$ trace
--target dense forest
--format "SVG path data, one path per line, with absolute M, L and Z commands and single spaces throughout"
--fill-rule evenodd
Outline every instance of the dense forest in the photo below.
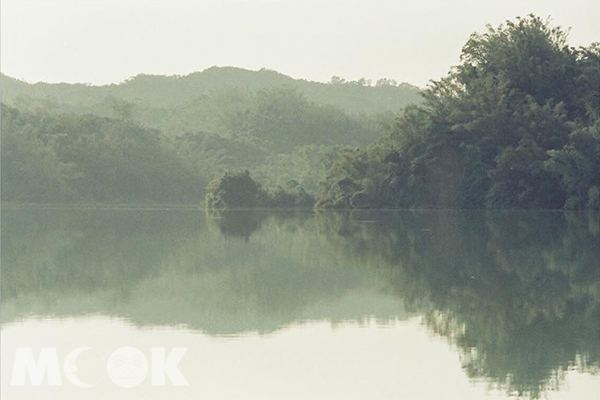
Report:
M 599 209 L 600 162 L 600 47 L 597 42 L 586 48 L 577 49 L 567 46 L 567 32 L 532 15 L 506 24 L 496 29 L 489 27 L 486 33 L 472 35 L 462 49 L 461 62 L 441 81 L 433 81 L 423 93 L 424 103 L 410 108 L 401 116 L 390 134 L 367 149 L 346 153 L 331 168 L 319 194 L 318 208 L 486 208 Z
M 286 185 L 295 175 L 307 187 L 315 191 L 335 156 L 344 147 L 363 147 L 382 137 L 395 118 L 394 113 L 352 114 L 333 106 L 316 103 L 295 89 L 284 86 L 270 89 L 251 90 L 239 88 L 216 89 L 170 110 L 169 114 L 159 126 L 136 122 L 133 117 L 137 104 L 120 99 L 112 102 L 112 116 L 72 112 L 56 112 L 49 106 L 22 107 L 2 104 L 2 201 L 30 203 L 172 203 L 196 204 L 201 202 L 207 184 L 229 170 L 249 169 L 271 186 Z M 307 165 L 305 171 L 289 170 L 290 165 Z
M 215 67 L 185 76 L 139 75 L 119 85 L 94 86 L 79 84 L 30 84 L 2 75 L 2 201 L 21 203 L 88 203 L 199 204 L 206 195 L 207 204 L 215 208 L 263 207 L 342 208 L 479 208 L 598 209 L 600 193 L 600 46 L 596 43 L 584 48 L 569 47 L 565 31 L 531 15 L 471 36 L 461 52 L 461 62 L 443 79 L 433 82 L 424 90 L 388 79 L 349 81 L 336 77 L 326 84 L 293 79 L 273 71 Z
M 419 101 L 418 88 L 383 78 L 374 85 L 365 80 L 347 81 L 335 77 L 327 84 L 296 80 L 272 71 L 247 71 L 235 68 L 215 68 L 181 77 L 137 76 L 119 85 L 93 86 L 74 84 L 30 84 L 2 75 L 2 200 L 19 203 L 86 203 L 198 204 L 202 201 L 207 184 L 230 170 L 249 170 L 269 188 L 280 191 L 295 179 L 314 194 L 337 155 L 345 148 L 363 148 L 384 136 L 404 105 Z

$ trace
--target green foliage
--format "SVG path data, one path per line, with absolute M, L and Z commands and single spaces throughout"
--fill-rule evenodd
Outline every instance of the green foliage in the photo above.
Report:
M 460 64 L 444 79 L 432 82 L 423 93 L 424 104 L 407 108 L 389 137 L 366 149 L 340 160 L 331 169 L 320 192 L 317 205 L 326 208 L 398 208 L 542 208 L 547 209 L 596 207 L 600 175 L 598 171 L 598 125 L 600 86 L 600 46 L 596 43 L 587 48 L 576 49 L 566 46 L 566 33 L 535 16 L 528 16 L 506 24 L 483 34 L 474 34 L 463 48 Z M 355 206 L 350 200 L 357 194 L 360 200 Z
M 600 174 L 600 119 L 596 119 L 595 123 L 587 127 L 581 127 L 576 129 L 570 134 L 568 143 L 562 148 L 558 150 L 552 150 L 548 152 L 550 157 L 545 162 L 544 168 L 560 177 L 561 186 L 568 197 L 565 204 L 565 208 L 574 209 L 586 208 L 599 209 L 599 189 L 598 178 Z
M 210 210 L 219 210 L 249 208 L 312 208 L 316 200 L 311 196 L 295 181 L 290 181 L 285 187 L 279 186 L 272 192 L 264 190 L 261 185 L 252 178 L 248 169 L 243 171 L 229 172 L 209 183 L 205 200 L 206 207 Z
M 307 206 L 311 197 L 318 195 L 317 208 L 489 208 L 598 209 L 600 186 L 599 148 L 600 44 L 577 49 L 568 46 L 566 32 L 532 15 L 471 36 L 462 50 L 461 61 L 445 78 L 430 83 L 419 104 L 406 107 L 417 91 L 407 85 L 381 78 L 373 87 L 367 79 L 350 82 L 336 76 L 327 84 L 299 81 L 266 69 L 255 72 L 232 68 L 215 68 L 181 77 L 137 76 L 119 85 L 100 86 L 37 83 L 32 85 L 3 76 L 3 120 L 3 200 L 26 202 L 196 202 L 204 193 L 205 183 L 234 170 L 247 170 L 263 184 L 267 200 L 246 206 Z M 287 186 L 293 180 L 304 193 Z
M 114 99 L 111 105 L 112 110 L 114 118 L 122 121 L 131 120 L 134 108 L 134 104 L 123 100 Z
M 16 201 L 39 202 L 83 201 L 88 202 L 195 202 L 201 197 L 206 183 L 230 170 L 250 169 L 272 190 L 295 179 L 314 195 L 325 171 L 332 163 L 330 158 L 320 163 L 322 157 L 295 148 L 317 146 L 319 154 L 336 153 L 336 149 L 324 150 L 324 146 L 350 145 L 364 146 L 382 137 L 392 112 L 418 99 L 418 89 L 405 84 L 397 85 L 391 83 L 378 87 L 348 83 L 337 85 L 296 80 L 273 71 L 263 70 L 254 72 L 236 68 L 214 68 L 184 76 L 162 76 L 138 75 L 119 85 L 96 86 L 77 84 L 30 84 L 2 75 L 2 97 L 6 105 L 19 108 L 26 115 L 44 115 L 48 118 L 71 119 L 70 152 L 77 151 L 73 148 L 77 130 L 89 137 L 82 140 L 78 168 L 79 176 L 74 184 L 81 186 L 88 180 L 88 188 L 61 189 L 66 183 L 55 182 L 38 174 L 47 184 L 36 184 L 37 189 L 27 188 L 32 179 L 12 179 L 14 162 L 4 163 L 10 181 L 2 198 Z M 138 152 L 136 167 L 148 166 L 148 171 L 117 172 L 126 162 L 121 145 L 149 150 L 145 156 Z M 152 176 L 164 175 L 164 168 L 155 171 L 156 161 L 168 166 L 171 183 L 155 190 L 135 188 L 130 186 L 147 186 Z M 116 130 L 132 132 L 127 140 L 105 140 L 99 153 L 88 143 L 104 135 L 112 137 L 113 125 L 122 125 Z M 90 114 L 114 120 L 110 123 L 95 124 L 97 130 L 90 136 L 87 126 Z M 280 174 L 280 168 L 286 159 L 293 159 L 299 169 Z M 60 161 L 70 162 L 62 158 L 66 149 L 51 146 L 48 151 Z M 143 126 L 159 129 L 148 135 L 136 134 Z M 156 146 L 155 150 L 148 147 L 148 136 L 155 136 Z M 36 136 L 50 136 L 57 132 L 43 133 L 44 126 Z M 138 146 L 129 141 L 142 139 Z M 24 156 L 23 163 L 29 163 L 30 157 Z M 186 181 L 187 191 L 180 187 Z
M 252 179 L 248 170 L 237 172 L 227 172 L 221 177 L 209 183 L 205 201 L 206 206 L 212 209 L 226 209 L 249 208 L 258 207 L 264 204 L 267 198 L 266 194 L 260 185 Z
M 245 140 L 273 154 L 291 151 L 298 146 L 313 144 L 332 145 L 338 144 L 357 145 L 366 145 L 383 135 L 382 129 L 367 122 L 348 115 L 335 107 L 320 105 L 309 100 L 302 93 L 290 88 L 277 88 L 253 92 L 235 89 L 213 91 L 175 110 L 168 120 L 162 125 L 162 129 L 168 136 L 175 137 L 192 134 L 194 138 L 214 135 L 227 140 Z
M 390 81 L 386 85 L 368 86 L 366 79 L 360 84 L 353 82 L 345 82 L 341 84 L 313 82 L 295 79 L 277 72 L 265 69 L 254 71 L 231 67 L 212 67 L 200 72 L 195 72 L 185 76 L 165 76 L 141 74 L 131 78 L 122 83 L 100 86 L 81 84 L 55 84 L 43 83 L 29 84 L 2 74 L 2 98 L 5 103 L 20 108 L 25 103 L 34 108 L 48 101 L 54 102 L 55 108 L 60 112 L 92 113 L 104 116 L 113 116 L 113 105 L 116 100 L 135 104 L 135 111 L 132 116 L 136 122 L 156 127 L 169 117 L 170 111 L 213 91 L 218 91 L 233 87 L 253 91 L 286 87 L 292 88 L 303 94 L 310 100 L 323 105 L 334 106 L 347 112 L 356 114 L 365 113 L 373 114 L 399 110 L 407 105 L 420 101 L 418 88 L 405 83 L 397 85 Z
M 2 105 L 2 145 L 1 149 L 2 189 L 2 200 L 10 200 L 20 202 L 37 202 L 68 201 L 72 195 L 69 185 L 71 179 L 75 178 L 74 165 L 60 160 L 53 147 L 53 139 L 41 137 L 38 133 L 39 126 L 50 122 L 42 117 L 33 119 L 16 110 Z
M 316 194 L 319 188 L 319 184 L 326 178 L 326 173 L 340 156 L 347 148 L 343 146 L 336 146 L 316 145 L 312 144 L 308 145 L 295 147 L 290 153 L 282 153 L 271 156 L 266 163 L 253 171 L 254 175 L 269 188 L 286 185 L 289 181 L 296 181 L 309 193 Z
M 312 209 L 315 203 L 315 198 L 306 192 L 304 188 L 295 180 L 291 180 L 284 186 L 278 186 L 274 191 L 270 193 L 270 206 L 274 208 L 291 208 Z
M 486 197 L 486 204 L 491 208 L 558 208 L 564 203 L 564 196 L 557 182 L 544 167 L 544 162 L 547 153 L 529 136 L 524 136 L 516 148 L 509 146 L 503 149 L 502 153 L 496 157 L 496 167 L 489 174 L 492 183 Z
M 316 104 L 294 89 L 284 88 L 252 91 L 232 89 L 213 91 L 177 109 L 162 126 L 164 134 L 175 139 L 180 153 L 185 155 L 209 176 L 219 176 L 230 170 L 249 169 L 269 190 L 285 185 L 292 180 L 299 182 L 309 193 L 315 194 L 328 169 L 341 151 L 342 146 L 364 146 L 382 137 L 393 115 L 385 114 L 374 116 L 351 116 L 335 108 Z
M 69 114 L 57 116 L 45 113 L 24 113 L 2 105 L 2 200 L 16 202 L 53 203 L 73 202 L 90 203 L 183 203 L 196 202 L 206 181 L 203 175 L 177 155 L 173 146 L 155 130 L 143 128 L 129 121 L 112 119 L 89 115 L 84 116 Z
M 397 190 L 402 183 L 399 179 L 404 175 L 402 171 L 404 161 L 399 158 L 397 153 L 391 153 L 384 156 L 377 148 L 372 148 L 368 151 L 349 150 L 344 153 L 330 170 L 326 180 L 322 183 L 316 207 L 321 208 L 343 209 L 348 208 L 398 208 L 403 206 L 402 197 L 398 195 Z
M 37 145 L 31 144 L 11 151 L 33 151 L 34 146 L 45 145 L 49 153 L 65 166 L 54 166 L 65 169 L 47 182 L 59 181 L 26 189 L 33 179 L 13 178 L 13 168 L 21 168 L 8 153 L 5 165 L 8 179 L 4 200 L 32 202 L 81 202 L 108 203 L 139 202 L 196 203 L 202 195 L 206 182 L 231 170 L 247 169 L 255 172 L 271 191 L 293 180 L 297 181 L 313 195 L 328 168 L 332 165 L 341 147 L 334 144 L 365 145 L 382 136 L 386 126 L 393 117 L 389 115 L 352 117 L 333 107 L 318 105 L 293 89 L 279 88 L 257 91 L 234 89 L 214 91 L 176 109 L 162 126 L 161 131 L 140 126 L 134 122 L 138 107 L 132 103 L 110 98 L 110 113 L 114 118 L 58 112 L 42 107 L 37 108 L 27 107 L 21 113 L 6 105 L 6 110 L 26 116 L 12 121 L 8 115 L 2 125 L 10 151 L 11 140 L 29 125 L 33 126 L 33 138 L 42 142 Z M 22 164 L 29 163 L 30 157 L 22 154 Z M 307 205 L 306 200 L 298 200 L 302 207 Z M 46 194 L 34 196 L 35 189 Z M 65 177 L 68 168 L 72 176 Z M 24 187 L 16 189 L 17 182 Z
M 306 206 L 343 146 L 365 146 L 382 137 L 396 112 L 407 104 L 418 101 L 418 88 L 384 79 L 375 87 L 365 80 L 325 84 L 293 79 L 270 70 L 253 71 L 217 67 L 185 76 L 161 76 L 139 75 L 117 85 L 96 86 L 81 84 L 30 84 L 2 75 L 2 97 L 7 107 L 17 107 L 26 118 L 15 121 L 14 128 L 3 127 L 3 135 L 7 135 L 7 155 L 4 164 L 7 179 L 2 199 L 18 202 L 82 202 L 105 203 L 142 202 L 195 203 L 203 196 L 206 183 L 232 170 L 249 170 L 265 184 L 265 189 L 276 194 L 276 206 Z M 295 189 L 284 188 L 291 181 L 297 181 L 306 193 L 293 193 Z M 29 123 L 35 125 L 34 134 L 28 136 L 18 133 Z M 27 122 L 28 117 L 52 121 L 43 125 L 39 121 Z M 43 148 L 47 156 L 34 155 Z M 13 145 L 12 139 L 18 137 L 20 146 Z M 52 165 L 41 167 L 41 160 Z

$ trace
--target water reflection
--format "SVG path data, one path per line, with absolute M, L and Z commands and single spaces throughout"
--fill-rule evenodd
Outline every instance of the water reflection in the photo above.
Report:
M 367 322 L 374 318 L 382 324 L 419 316 L 430 331 L 445 338 L 459 351 L 464 372 L 474 380 L 483 379 L 511 394 L 536 397 L 561 384 L 563 374 L 570 369 L 598 373 L 599 312 L 598 215 L 576 215 L 557 213 L 402 212 L 298 213 L 232 212 L 206 216 L 197 211 L 139 211 L 13 210 L 2 210 L 2 276 L 3 323 L 8 325 L 32 315 L 61 317 L 97 314 L 124 318 L 139 326 L 180 326 L 214 335 L 241 335 L 245 332 L 270 333 L 300 321 Z
M 409 305 L 424 312 L 425 323 L 434 331 L 448 338 L 460 350 L 464 369 L 472 378 L 485 378 L 502 387 L 512 394 L 539 397 L 543 391 L 558 384 L 564 371 L 575 366 L 581 370 L 598 372 L 599 306 L 598 215 L 579 216 L 556 213 L 366 213 L 319 215 L 321 230 L 341 255 L 368 266 L 383 257 L 391 270 L 389 278 L 394 291 Z M 433 304 L 427 312 L 420 306 L 425 298 Z M 373 219 L 377 224 L 364 224 Z

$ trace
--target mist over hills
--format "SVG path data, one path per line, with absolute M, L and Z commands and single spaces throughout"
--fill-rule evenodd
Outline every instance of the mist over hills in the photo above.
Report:
M 369 80 L 349 81 L 334 76 L 330 83 L 314 82 L 295 78 L 270 70 L 264 69 L 254 71 L 233 67 L 212 67 L 205 70 L 182 76 L 170 76 L 139 74 L 121 83 L 99 86 L 85 84 L 57 83 L 40 82 L 32 84 L 2 74 L 2 101 L 10 105 L 35 107 L 37 105 L 51 105 L 61 111 L 84 113 L 91 113 L 103 116 L 110 116 L 112 103 L 117 99 L 137 104 L 134 114 L 135 121 L 155 125 L 168 115 L 168 109 L 178 106 L 214 90 L 219 90 L 233 87 L 251 91 L 286 86 L 304 94 L 306 98 L 320 104 L 335 106 L 346 112 L 355 113 L 370 113 L 395 112 L 409 104 L 419 102 L 420 89 L 415 86 L 405 83 L 398 84 L 391 79 L 381 79 L 371 86 Z
M 383 78 L 374 85 L 364 79 L 349 82 L 334 76 L 329 84 L 300 80 L 269 70 L 252 71 L 230 67 L 214 67 L 184 76 L 138 75 L 121 83 L 102 86 L 62 83 L 27 83 L 2 74 L 2 131 L 3 201 L 34 203 L 194 203 L 200 202 L 206 184 L 227 171 L 248 169 L 268 187 L 275 187 L 295 180 L 314 193 L 326 170 L 344 149 L 368 146 L 382 137 L 405 106 L 418 102 L 420 89 Z
M 423 90 L 387 79 L 348 81 L 334 76 L 328 84 L 298 80 L 270 70 L 251 71 L 230 67 L 216 67 L 184 76 L 138 75 L 120 84 L 104 85 L 27 83 L 2 75 L 2 201 L 32 203 L 198 203 L 205 193 L 216 203 L 235 207 L 293 207 L 310 202 L 317 208 L 336 208 L 585 209 L 599 209 L 600 165 L 598 161 L 600 44 L 577 48 L 568 46 L 568 32 L 533 14 L 471 36 L 461 51 L 460 62 L 440 81 L 433 81 Z

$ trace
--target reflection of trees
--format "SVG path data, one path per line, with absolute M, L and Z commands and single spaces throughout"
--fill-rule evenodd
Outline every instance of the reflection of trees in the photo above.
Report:
M 599 317 L 598 215 L 582 216 L 561 213 L 401 212 L 356 211 L 351 213 L 275 214 L 262 212 L 230 213 L 211 222 L 199 211 L 158 212 L 144 211 L 62 211 L 2 210 L 2 282 L 3 322 L 9 322 L 28 314 L 65 316 L 94 313 L 124 317 L 139 325 L 183 325 L 214 334 L 234 334 L 250 330 L 268 332 L 302 319 L 359 320 L 368 314 L 384 319 L 409 316 L 401 307 L 423 314 L 424 323 L 433 331 L 448 338 L 459 350 L 466 373 L 474 379 L 483 378 L 510 391 L 536 397 L 560 382 L 563 371 L 574 365 L 583 370 L 597 371 L 599 360 Z
M 319 227 L 332 245 L 353 262 L 379 267 L 389 278 L 393 289 L 408 302 L 431 302 L 433 310 L 425 314 L 424 321 L 435 332 L 448 337 L 459 349 L 466 372 L 473 378 L 486 378 L 510 392 L 538 397 L 559 382 L 562 373 L 574 365 L 583 370 L 597 371 L 599 358 L 599 283 L 597 214 L 584 217 L 559 213 L 404 213 L 354 212 L 350 214 L 323 213 L 319 217 Z M 387 262 L 387 268 L 381 268 L 383 257 Z
M 183 238 L 198 234 L 198 229 L 203 229 L 202 219 L 197 211 L 192 210 L 171 213 L 147 211 L 111 211 L 5 209 L 2 216 L 2 258 L 3 264 L 2 299 L 16 298 L 31 292 L 43 295 L 62 293 L 86 293 L 90 291 L 117 288 L 126 297 L 135 283 L 156 274 L 164 262 L 177 247 Z
M 383 280 L 359 266 L 345 268 L 326 243 L 314 234 L 314 220 L 311 213 L 302 212 L 273 214 L 261 212 L 227 213 L 212 222 L 200 211 L 56 211 L 4 210 L 2 224 L 3 278 L 2 282 L 3 322 L 10 322 L 30 314 L 64 316 L 96 313 L 127 318 L 138 325 L 182 325 L 213 334 L 236 334 L 246 331 L 271 332 L 298 320 L 324 319 L 333 322 L 348 320 L 360 321 L 365 315 L 376 315 L 384 321 L 404 316 L 399 299 L 380 295 Z M 220 223 L 225 223 L 229 230 L 222 231 Z
M 206 209 L 206 216 L 209 226 L 213 232 L 218 233 L 227 238 L 239 238 L 248 240 L 253 233 L 261 229 L 262 225 L 268 220 L 275 220 L 277 225 L 287 224 L 292 229 L 296 229 L 312 216 L 312 212 L 305 210 L 278 210 L 274 211 L 264 210 L 210 210 Z
M 247 240 L 251 234 L 260 229 L 262 222 L 267 217 L 265 213 L 249 211 L 235 210 L 207 210 L 206 215 L 209 226 L 212 230 L 221 234 L 226 237 L 235 238 L 241 238 Z

